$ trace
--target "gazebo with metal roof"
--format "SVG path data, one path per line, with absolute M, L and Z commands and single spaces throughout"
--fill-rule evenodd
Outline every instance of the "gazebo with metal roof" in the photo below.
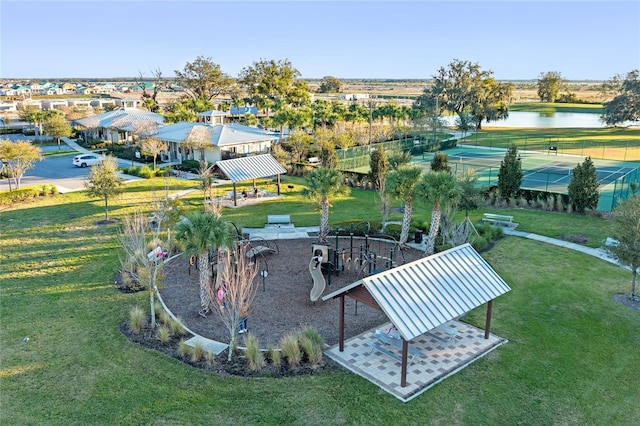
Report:
M 406 386 L 409 345 L 409 341 L 449 321 L 460 317 L 475 308 L 487 302 L 487 308 L 484 338 L 489 338 L 493 299 L 509 291 L 510 287 L 501 278 L 470 244 L 465 244 L 362 279 L 323 297 L 323 300 L 340 299 L 339 342 L 339 351 L 344 352 L 344 335 L 345 297 L 350 297 L 384 313 L 395 327 L 402 338 L 401 377 L 401 387 Z
M 237 206 L 237 192 L 236 183 L 249 180 L 253 180 L 255 185 L 255 179 L 277 176 L 277 187 L 278 195 L 280 195 L 280 175 L 286 173 L 286 169 L 280 165 L 274 157 L 269 154 L 260 155 L 224 160 L 216 162 L 216 167 L 233 182 L 233 196 L 234 206 Z

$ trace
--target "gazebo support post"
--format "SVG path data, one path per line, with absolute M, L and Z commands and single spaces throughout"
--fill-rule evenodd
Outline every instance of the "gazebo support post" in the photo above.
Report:
M 340 295 L 340 306 L 339 329 L 339 351 L 342 352 L 344 351 L 344 329 L 345 307 L 345 295 L 344 293 Z
M 237 205 L 237 195 L 236 182 L 233 182 L 233 197 L 234 207 L 238 206 Z
M 492 311 L 492 304 L 493 300 L 489 300 L 487 306 L 485 329 L 484 337 L 485 339 L 489 339 Z
M 278 173 L 277 178 L 277 194 L 279 197 L 280 193 L 280 176 Z
M 401 375 L 401 387 L 406 387 L 407 382 L 406 381 L 407 372 L 408 354 L 408 341 L 403 338 L 402 340 L 403 344 L 402 346 Z

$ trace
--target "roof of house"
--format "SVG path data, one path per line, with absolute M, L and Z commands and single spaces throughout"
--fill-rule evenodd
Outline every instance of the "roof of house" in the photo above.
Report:
M 230 107 L 230 111 L 229 111 L 231 115 L 243 115 L 247 113 L 254 114 L 252 115 L 257 115 L 258 113 L 258 108 L 254 106 L 244 106 L 242 107 Z
M 211 144 L 214 146 L 230 146 L 253 142 L 268 141 L 277 140 L 277 136 L 270 132 L 257 128 L 234 123 L 221 124 L 212 126 L 207 124 L 192 122 L 181 122 L 169 125 L 157 130 L 155 137 L 163 140 L 173 142 L 183 142 L 188 139 L 191 134 L 198 131 L 209 131 L 211 138 Z
M 88 128 L 113 128 L 126 131 L 134 131 L 142 127 L 150 124 L 155 126 L 163 124 L 165 116 L 145 110 L 133 108 L 119 108 L 111 111 L 80 119 L 74 121 L 75 124 Z
M 224 160 L 216 162 L 216 166 L 233 182 L 239 182 L 254 179 L 275 176 L 281 174 L 285 174 L 286 170 L 278 163 L 276 159 L 269 154 L 260 155 Z
M 450 320 L 460 317 L 475 308 L 509 291 L 510 287 L 504 281 L 476 251 L 470 244 L 465 244 L 440 253 L 366 277 L 350 285 L 323 297 L 325 301 L 350 292 L 357 292 L 360 287 L 365 288 L 400 333 L 404 339 L 410 340 Z

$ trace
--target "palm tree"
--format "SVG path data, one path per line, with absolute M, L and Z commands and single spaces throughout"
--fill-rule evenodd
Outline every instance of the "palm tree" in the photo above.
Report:
M 329 168 L 321 167 L 309 173 L 306 179 L 307 187 L 303 191 L 303 195 L 309 197 L 314 200 L 319 202 L 321 210 L 320 230 L 318 238 L 320 242 L 326 242 L 329 231 L 329 216 L 330 198 L 337 195 L 346 195 L 350 189 L 342 184 L 342 177 L 339 171 Z
M 421 167 L 415 166 L 404 166 L 390 172 L 386 179 L 387 191 L 391 193 L 395 198 L 404 201 L 404 212 L 401 233 L 399 243 L 405 245 L 408 239 L 413 207 L 413 199 L 422 171 Z
M 457 203 L 462 194 L 462 189 L 456 177 L 445 171 L 430 171 L 424 175 L 419 187 L 418 192 L 424 199 L 433 203 L 429 233 L 427 237 L 426 250 L 426 255 L 430 255 L 434 253 L 435 249 L 435 240 L 439 231 L 442 215 L 443 208 L 446 210 Z
M 227 225 L 220 217 L 209 213 L 191 213 L 186 215 L 187 220 L 178 224 L 176 238 L 185 245 L 184 256 L 197 256 L 197 266 L 199 273 L 199 277 L 201 308 L 199 314 L 204 317 L 209 312 L 211 300 L 207 290 L 210 280 L 211 274 L 209 252 L 223 246 L 227 246 L 229 242 L 229 235 Z

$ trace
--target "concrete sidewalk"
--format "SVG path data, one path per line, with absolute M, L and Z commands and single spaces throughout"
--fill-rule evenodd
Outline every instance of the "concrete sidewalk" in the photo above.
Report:
M 507 235 L 515 236 L 529 239 L 542 242 L 553 245 L 566 248 L 584 253 L 598 258 L 626 269 L 630 270 L 630 267 L 621 265 L 614 259 L 608 255 L 604 249 L 600 248 L 593 248 L 570 242 L 527 232 L 518 231 L 514 229 L 507 229 L 504 230 L 504 234 Z

